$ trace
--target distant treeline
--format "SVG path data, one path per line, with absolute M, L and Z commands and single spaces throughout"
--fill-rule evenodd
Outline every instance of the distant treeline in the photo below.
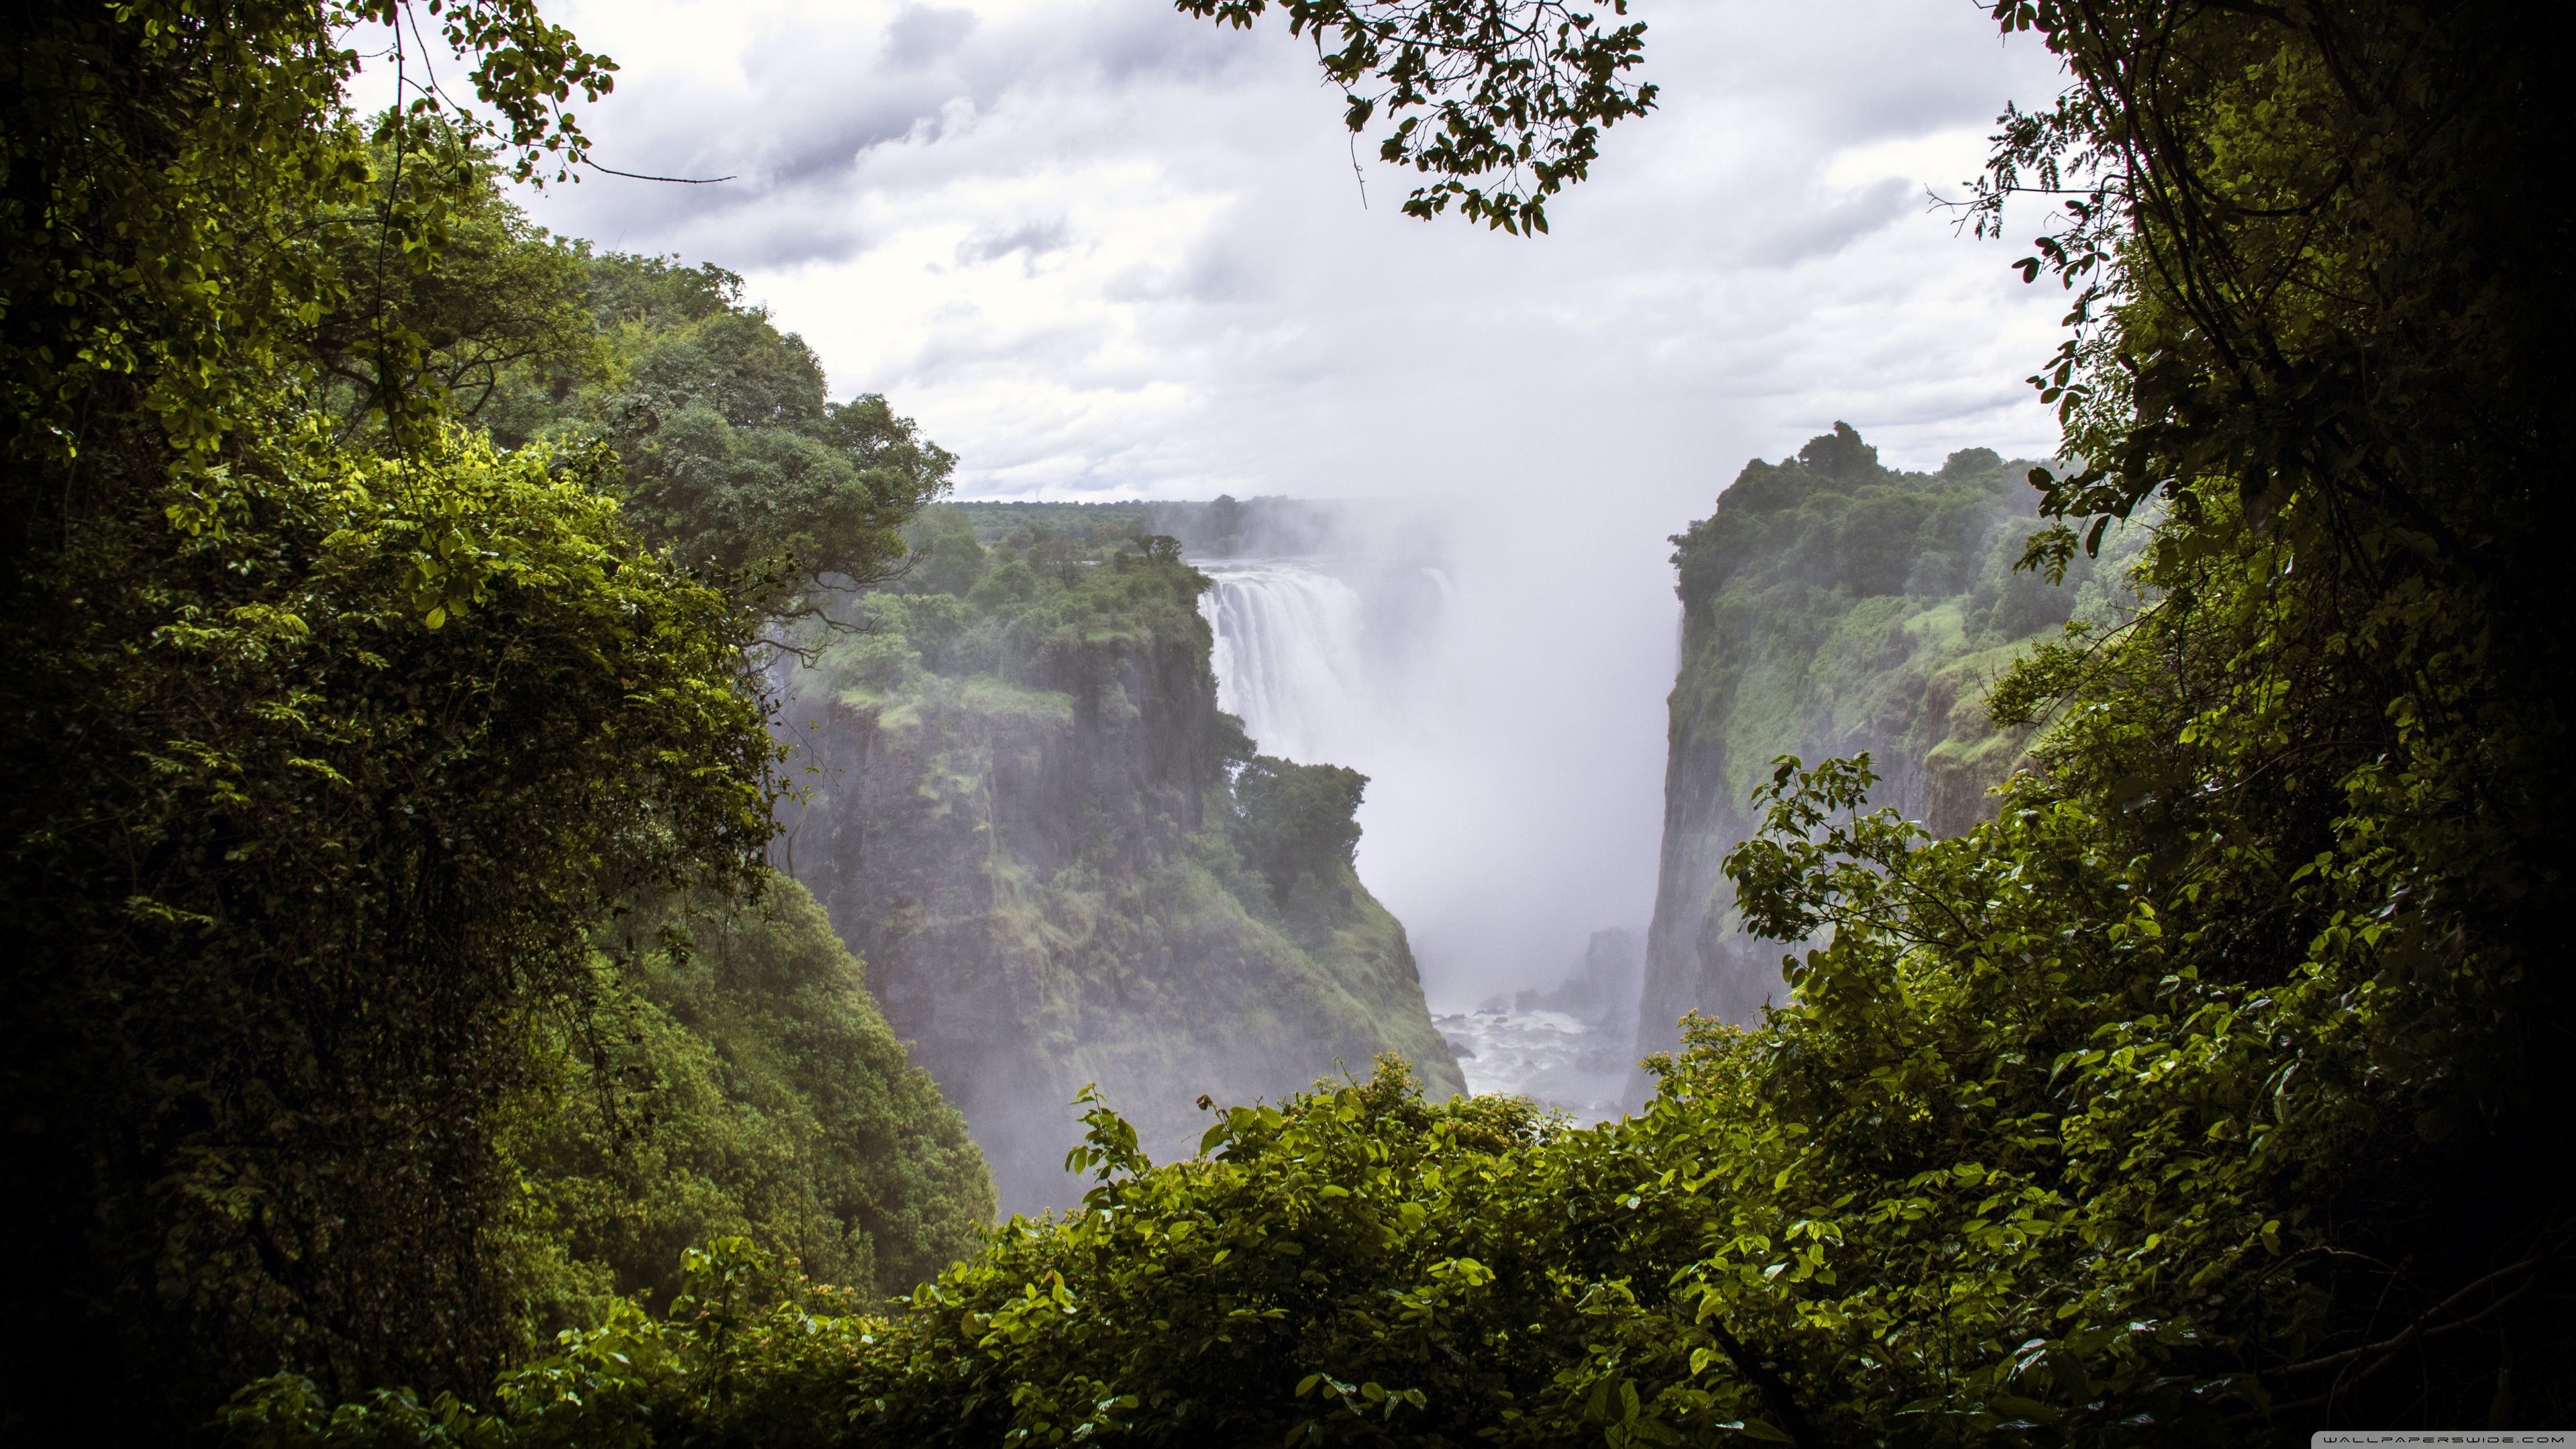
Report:
M 1022 530 L 1050 530 L 1076 538 L 1152 533 L 1178 538 L 1187 554 L 1199 558 L 1296 556 L 1330 553 L 1364 536 L 1374 521 L 1366 504 L 1269 496 L 1238 500 L 1227 494 L 1211 500 L 1140 500 L 1093 503 L 1083 502 L 961 500 L 955 503 L 981 539 L 994 543 Z

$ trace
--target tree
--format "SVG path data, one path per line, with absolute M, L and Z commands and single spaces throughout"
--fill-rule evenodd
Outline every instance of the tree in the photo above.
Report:
M 5 971 L 6 1230 L 27 1259 L 13 1281 L 1 1423 L 11 1436 L 182 1439 L 240 1379 L 294 1361 L 349 1387 L 396 1378 L 479 1385 L 514 1351 L 508 1264 L 485 1249 L 515 1188 L 491 1153 L 492 1108 L 524 1074 L 533 1017 L 578 1006 L 593 925 L 622 895 L 663 882 L 747 880 L 768 833 L 770 740 L 741 656 L 758 618 L 653 552 L 618 515 L 608 457 L 581 445 L 502 454 L 445 424 L 429 349 L 400 353 L 398 308 L 430 305 L 440 270 L 416 257 L 492 220 L 454 210 L 480 186 L 372 178 L 369 148 L 339 100 L 355 62 L 339 33 L 358 19 L 420 29 L 403 5 L 19 6 L 0 21 L 8 175 L 0 229 L 0 385 L 13 427 L 0 458 L 7 607 L 0 616 L 0 867 L 18 931 Z M 497 121 L 450 117 L 448 134 L 498 143 L 521 175 L 583 155 L 565 100 L 606 90 L 609 68 L 521 0 L 463 0 L 432 11 Z M 327 223 L 375 201 L 380 247 L 405 254 L 381 297 L 362 296 Z M 359 384 L 386 447 L 344 447 L 332 379 Z M 395 165 L 443 103 L 410 89 Z
M 1602 130 L 1652 109 L 1657 89 L 1626 77 L 1642 61 L 1644 23 L 1607 27 L 1559 0 L 1281 0 L 1292 33 L 1311 36 L 1326 78 L 1346 95 L 1345 125 L 1356 136 L 1381 119 L 1392 123 L 1379 140 L 1380 159 L 1434 178 L 1415 189 L 1403 206 L 1407 215 L 1429 218 L 1456 206 L 1461 217 L 1520 235 L 1546 232 L 1545 201 L 1588 176 Z M 1269 0 L 1175 0 L 1180 12 L 1247 29 L 1270 8 Z M 1611 0 L 1614 15 L 1627 14 L 1627 0 Z
M 292 222 L 363 196 L 364 152 L 339 100 L 358 59 L 337 37 L 360 20 L 419 29 L 407 5 L 388 0 L 313 5 L 240 0 L 234 3 L 20 8 L 6 22 L 8 202 L 1 215 L 0 393 L 14 422 L 10 516 L 21 530 L 11 557 L 107 484 L 93 469 L 67 496 L 39 485 L 32 467 L 68 467 L 126 416 L 148 417 L 182 457 L 212 455 L 297 355 L 296 335 L 332 297 L 334 282 L 314 248 L 293 244 Z M 613 66 L 540 17 L 530 0 L 447 0 L 435 13 L 447 44 L 476 61 L 468 80 L 496 119 L 457 122 L 510 148 L 514 174 L 533 178 L 551 158 L 559 171 L 586 158 L 586 141 L 564 104 L 576 89 L 592 99 L 609 90 Z M 407 76 L 406 112 L 432 114 L 443 98 Z M 425 238 L 399 226 L 394 240 L 409 247 Z
M 775 613 L 809 613 L 826 592 L 853 592 L 893 579 L 907 556 L 900 529 L 947 488 L 954 459 L 875 393 L 831 403 L 819 363 L 800 338 L 778 332 L 764 311 L 740 303 L 741 278 L 714 266 L 686 268 L 655 259 L 611 256 L 588 259 L 592 305 L 614 355 L 607 378 L 558 398 L 524 391 L 508 409 L 514 428 L 568 427 L 611 442 L 625 463 L 623 494 L 629 515 L 654 541 Z
M 386 427 L 419 412 L 482 421 L 513 379 L 532 372 L 565 384 L 600 381 L 609 361 L 587 305 L 585 250 L 550 239 L 500 192 L 494 154 L 448 120 L 390 111 L 379 117 L 367 148 L 364 192 L 296 224 L 319 252 L 336 304 L 323 311 L 305 341 L 325 402 L 349 436 L 381 441 Z
M 506 443 L 587 436 L 612 446 L 626 515 L 650 540 L 768 614 L 812 613 L 822 595 L 882 584 L 904 566 L 901 526 L 947 487 L 954 460 L 874 394 L 831 403 L 820 364 L 799 337 L 778 332 L 765 311 L 741 302 L 741 278 L 718 267 L 612 254 L 545 236 L 501 193 L 492 156 L 443 120 L 385 116 L 371 143 L 367 198 L 311 220 L 341 295 L 310 336 L 324 399 L 351 438 L 397 443 L 402 419 L 422 409 L 485 426 Z M 429 243 L 405 247 L 395 235 L 397 214 L 429 230 Z
M 1240 824 L 1238 846 L 1245 859 L 1268 883 L 1273 902 L 1284 905 L 1300 882 L 1328 883 L 1352 867 L 1361 831 L 1354 817 L 1368 779 L 1356 771 L 1332 765 L 1302 765 L 1275 757 L 1257 755 L 1236 771 L 1233 788 Z

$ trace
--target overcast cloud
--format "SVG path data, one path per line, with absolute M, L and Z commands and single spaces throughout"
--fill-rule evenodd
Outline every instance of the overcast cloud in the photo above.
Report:
M 2018 282 L 2013 244 L 1970 240 L 1925 206 L 1926 187 L 1957 195 L 2006 99 L 2045 100 L 2057 76 L 2036 44 L 2005 44 L 1971 0 L 1867 0 L 1795 7 L 1640 0 L 1661 109 L 1609 133 L 1595 177 L 1551 207 L 1553 235 L 1533 241 L 1398 214 L 1407 183 L 1351 145 L 1308 47 L 1277 26 L 1224 32 L 1149 0 L 1006 0 L 953 6 L 597 0 L 547 8 L 623 66 L 615 96 L 585 113 L 603 163 L 633 171 L 739 179 L 682 187 L 596 176 L 528 199 L 541 223 L 607 246 L 725 264 L 825 361 L 836 396 L 879 390 L 961 458 L 960 494 L 1060 498 L 1280 494 L 1449 498 L 1471 526 L 1458 583 L 1481 626 L 1452 641 L 1453 711 L 1387 747 L 1368 808 L 1363 873 L 1415 931 L 1435 996 L 1545 979 L 1596 925 L 1642 925 L 1651 902 L 1675 616 L 1665 538 L 1699 516 L 1749 455 L 1778 456 L 1846 418 L 1900 465 L 1929 466 L 1963 445 L 2042 454 L 2054 433 L 2023 379 L 2051 349 L 2062 296 Z

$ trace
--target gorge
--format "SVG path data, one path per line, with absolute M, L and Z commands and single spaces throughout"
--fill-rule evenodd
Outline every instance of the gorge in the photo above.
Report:
M 2018 761 L 2029 731 L 1996 728 L 1985 716 L 1985 689 L 2016 659 L 2072 622 L 2096 631 L 2121 624 L 2137 607 L 2123 581 L 2144 529 L 2113 528 L 2099 557 L 2076 556 L 2061 584 L 2016 567 L 2030 531 L 2026 462 L 1963 449 L 1930 473 L 1890 468 L 1853 428 L 1840 424 L 1777 463 L 1753 459 L 1721 493 L 1715 510 L 1673 540 L 1683 646 L 1670 697 L 1659 878 L 1636 961 L 1604 995 L 1603 941 L 1625 936 L 1605 923 L 1557 988 L 1520 986 L 1491 966 L 1443 1006 L 1438 1022 L 1476 1090 L 1519 1092 L 1592 1118 L 1642 1106 L 1652 1084 L 1635 1063 L 1677 1044 L 1676 1022 L 1689 1011 L 1745 1026 L 1780 995 L 1780 949 L 1745 933 L 1718 865 L 1759 827 L 1750 798 L 1776 758 L 1869 755 L 1881 779 L 1872 797 L 1941 836 L 1959 833 L 1991 810 L 1986 794 Z M 1407 763 L 1388 740 L 1436 715 L 1405 707 L 1423 659 L 1450 643 L 1458 537 L 1416 525 L 1414 576 L 1436 584 L 1390 604 L 1390 572 L 1349 541 L 1375 531 L 1366 504 L 1221 503 L 1152 505 L 1139 521 L 1176 527 L 1206 547 L 1240 548 L 1244 518 L 1255 518 L 1277 556 L 1193 555 L 1214 582 L 1199 606 L 1212 627 L 1221 703 L 1261 739 L 1328 758 Z M 1536 880 L 1501 878 L 1491 890 L 1529 891 Z M 1229 531 L 1214 537 L 1204 521 L 1214 509 Z M 1509 771 L 1494 770 L 1494 790 L 1511 789 Z
M 2358 1439 L 2551 1439 L 2576 1417 L 2576 1229 L 2564 1071 L 2570 988 L 2565 589 L 2558 55 L 2514 6 L 1991 6 L 2037 89 L 1813 7 L 1681 7 L 1607 17 L 1552 4 L 1181 2 L 1194 27 L 1045 7 L 661 16 L 657 35 L 713 89 L 644 91 L 659 134 L 583 129 L 619 68 L 534 3 L 151 3 L 0 9 L 10 200 L 0 207 L 0 902 L 0 1236 L 0 1442 L 295 1449 L 1200 1444 L 2162 1449 Z M 1359 244 L 1317 245 L 1284 111 L 1206 109 L 1311 52 L 1352 133 L 1301 147 Z M 520 202 L 583 175 L 717 226 L 566 229 Z M 761 301 L 782 274 L 816 276 L 884 344 L 825 360 Z M 1972 173 L 1949 236 L 1901 216 L 1921 168 Z M 953 494 L 1218 490 L 1204 503 L 947 502 Z M 1841 423 L 1784 457 L 1732 462 L 1849 408 L 1907 468 Z M 1232 497 L 1255 488 L 1400 492 L 1405 505 Z M 1935 250 L 1995 285 L 1943 312 Z M 1425 246 L 1402 213 L 1524 239 Z
M 1651 1088 L 1637 1061 L 1673 1047 L 1685 1012 L 1747 1025 L 1779 991 L 1778 951 L 1743 932 L 1717 863 L 1756 829 L 1748 798 L 1776 755 L 1870 755 L 1883 779 L 1876 799 L 1947 835 L 1978 819 L 2025 737 L 1985 721 L 1985 683 L 2070 619 L 2115 623 L 2125 534 L 2055 587 L 2015 569 L 2026 465 L 1967 449 L 1930 474 L 1888 469 L 1855 431 L 1840 425 L 1781 463 L 1748 463 L 1709 517 L 1675 539 L 1684 654 L 1671 696 L 1661 876 L 1648 929 L 1596 925 L 1559 985 L 1518 986 L 1488 965 L 1447 963 L 1471 991 L 1427 1002 L 1414 943 L 1366 882 L 1406 868 L 1366 831 L 1368 782 L 1344 767 L 1402 771 L 1408 734 L 1437 736 L 1444 716 L 1423 696 L 1458 628 L 1457 541 L 1432 518 L 1382 505 L 1271 499 L 1083 505 L 971 502 L 935 508 L 914 526 L 912 572 L 866 599 L 856 634 L 817 639 L 813 661 L 783 674 L 806 797 L 786 810 L 781 859 L 829 908 L 896 1029 L 970 1123 L 1010 1210 L 1069 1202 L 1076 1091 L 1095 1083 L 1161 1157 L 1190 1150 L 1197 1099 L 1272 1099 L 1391 1050 L 1413 1062 L 1428 1090 L 1521 1093 L 1590 1121 L 1638 1108 Z

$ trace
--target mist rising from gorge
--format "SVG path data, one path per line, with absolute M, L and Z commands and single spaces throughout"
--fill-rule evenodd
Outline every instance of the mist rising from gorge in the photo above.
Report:
M 1641 929 L 1653 906 L 1664 759 L 1663 699 L 1673 680 L 1677 620 L 1662 519 L 1607 519 L 1603 510 L 1455 498 L 1433 501 L 1251 501 L 1232 537 L 1213 532 L 1184 504 L 1162 512 L 1216 584 L 1202 608 L 1216 626 L 1221 707 L 1242 715 L 1262 751 L 1356 768 L 1370 776 L 1359 855 L 1360 876 L 1408 928 L 1434 1008 L 1457 1011 L 1498 993 L 1558 984 L 1600 928 Z

